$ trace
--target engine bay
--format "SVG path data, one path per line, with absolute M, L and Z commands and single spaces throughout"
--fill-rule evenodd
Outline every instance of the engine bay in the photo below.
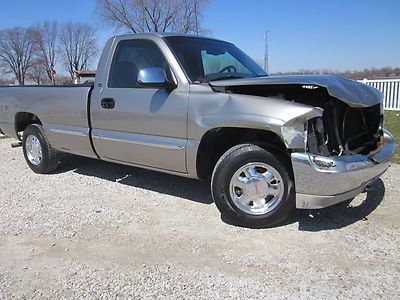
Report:
M 323 109 L 323 113 L 322 118 L 314 118 L 308 121 L 307 148 L 310 153 L 324 156 L 350 154 L 360 154 L 367 155 L 377 149 L 382 141 L 383 133 L 383 110 L 380 103 L 369 107 L 353 107 L 340 100 L 330 95 L 325 87 L 313 85 L 287 84 L 277 85 L 268 85 L 230 86 L 225 88 L 225 92 L 237 94 L 241 94 L 265 97 L 272 97 L 304 104 Z

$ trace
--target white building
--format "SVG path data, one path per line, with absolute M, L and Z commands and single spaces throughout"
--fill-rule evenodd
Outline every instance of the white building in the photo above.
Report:
M 74 84 L 81 84 L 90 83 L 94 83 L 95 79 L 96 71 L 88 70 L 84 70 L 80 71 L 75 71 L 74 82 Z

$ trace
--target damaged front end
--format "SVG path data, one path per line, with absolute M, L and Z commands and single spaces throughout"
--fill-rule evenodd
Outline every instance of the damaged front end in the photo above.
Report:
M 307 126 L 308 151 L 313 154 L 323 155 L 368 154 L 378 148 L 382 144 L 383 130 L 383 108 L 382 104 L 383 94 L 377 90 L 364 84 L 335 76 L 276 76 L 272 77 L 224 81 L 210 83 L 214 89 L 230 93 L 276 98 L 293 102 L 301 103 L 321 110 L 321 116 L 310 121 Z
M 291 153 L 292 163 L 296 186 L 296 208 L 310 209 L 323 208 L 352 198 L 359 194 L 366 186 L 370 184 L 383 174 L 389 166 L 389 160 L 394 152 L 395 144 L 392 136 L 388 131 L 383 130 L 383 144 L 367 155 L 354 153 L 348 154 L 334 155 L 330 154 L 326 155 L 307 152 L 295 152 Z
M 291 156 L 296 189 L 296 208 L 320 208 L 332 205 L 351 198 L 358 194 L 369 184 L 385 172 L 389 165 L 389 159 L 393 155 L 395 146 L 393 136 L 387 131 L 383 129 L 383 108 L 382 103 L 383 95 L 375 89 L 357 82 L 334 76 L 284 76 L 259 79 L 248 79 L 226 82 L 224 87 L 220 81 L 218 88 L 224 88 L 225 92 L 275 98 L 304 104 L 314 108 L 307 114 L 286 123 L 281 129 L 285 144 L 292 151 Z
M 324 112 L 321 118 L 317 118 L 313 119 L 308 122 L 308 132 L 307 136 L 308 140 L 308 150 L 311 154 L 322 155 L 326 156 L 331 155 L 362 154 L 367 155 L 376 150 L 383 144 L 383 110 L 380 104 L 371 107 L 363 108 L 354 108 L 339 102 L 328 101 L 324 106 Z

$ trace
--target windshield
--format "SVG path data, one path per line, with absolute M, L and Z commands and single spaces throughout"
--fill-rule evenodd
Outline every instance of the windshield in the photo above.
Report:
M 190 79 L 194 83 L 202 83 L 217 80 L 235 78 L 242 78 L 268 76 L 261 67 L 243 52 L 234 45 L 230 43 L 221 41 L 204 38 L 174 36 L 165 38 L 169 44 L 176 57 Z

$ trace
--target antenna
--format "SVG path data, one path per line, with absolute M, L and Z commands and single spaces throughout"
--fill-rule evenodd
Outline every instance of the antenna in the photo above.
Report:
M 265 73 L 269 73 L 269 61 L 268 44 L 268 31 L 266 31 L 265 34 L 264 39 L 265 37 L 265 46 L 264 63 L 264 70 L 267 72 Z

